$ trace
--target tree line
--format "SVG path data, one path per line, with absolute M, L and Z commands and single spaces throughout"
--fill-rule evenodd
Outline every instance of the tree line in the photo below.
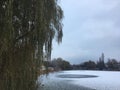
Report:
M 61 58 L 55 58 L 51 61 L 47 61 L 43 62 L 46 64 L 43 64 L 47 67 L 51 67 L 54 68 L 55 71 L 66 70 L 71 70 L 72 69 L 72 65 L 67 61 Z
M 115 59 L 108 59 L 106 63 L 104 60 L 104 53 L 102 53 L 102 54 L 98 61 L 96 62 L 91 60 L 84 62 L 80 64 L 72 65 L 72 68 L 76 70 L 80 70 L 78 69 L 83 70 L 103 70 L 116 71 L 120 71 L 120 62 Z
M 79 64 L 72 64 L 74 65 L 70 64 L 70 62 L 65 60 L 61 58 L 58 58 L 54 59 L 46 64 L 48 68 L 49 67 L 52 67 L 56 70 L 101 70 L 116 71 L 120 71 L 120 61 L 118 61 L 115 59 L 108 59 L 105 63 L 104 57 L 105 57 L 103 52 L 101 56 L 100 56 L 98 61 L 89 60 Z

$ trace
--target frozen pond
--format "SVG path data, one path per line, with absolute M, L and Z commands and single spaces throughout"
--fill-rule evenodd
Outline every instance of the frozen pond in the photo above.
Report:
M 50 86 L 54 86 L 56 84 L 56 88 L 58 85 L 56 83 L 66 83 L 63 85 L 67 84 L 69 89 L 69 84 L 70 86 L 73 85 L 77 87 L 78 86 L 78 88 L 73 90 L 85 90 L 85 89 L 80 89 L 79 87 L 85 87 L 90 89 L 86 89 L 87 90 L 120 90 L 120 72 L 112 71 L 114 72 L 110 71 L 94 71 L 78 70 L 80 71 L 76 70 L 78 71 L 63 71 L 55 73 L 48 75 L 48 77 L 44 77 L 43 82 L 45 86 L 44 86 L 45 88 L 48 84 L 49 85 L 49 89 L 51 88 Z M 68 89 L 59 89 L 62 90 L 70 90 Z M 53 90 L 59 90 L 57 89 L 53 88 L 55 89 Z M 61 85 L 60 87 L 62 87 L 62 84 Z M 48 89 L 43 89 L 46 90 Z

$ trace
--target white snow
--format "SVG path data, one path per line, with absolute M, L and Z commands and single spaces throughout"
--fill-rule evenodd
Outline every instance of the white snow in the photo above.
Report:
M 99 77 L 91 78 L 66 78 L 66 80 L 72 80 L 70 83 L 77 85 L 83 86 L 98 90 L 120 90 L 120 72 L 114 71 L 86 71 L 83 70 L 79 71 L 64 71 L 63 74 L 69 74 L 84 75 L 95 75 Z
M 74 70 L 72 71 L 65 71 L 54 73 L 47 76 L 49 77 L 44 77 L 45 80 L 43 80 L 44 85 L 45 84 L 49 84 L 47 83 L 51 84 L 52 81 L 59 82 L 62 80 L 62 81 L 66 81 L 66 83 L 72 83 L 70 84 L 81 86 L 86 87 L 97 90 L 120 90 L 120 72 L 114 71 L 95 71 L 79 70 Z M 75 75 L 94 75 L 99 77 L 80 78 L 61 78 L 56 76 L 61 75 L 70 75 L 68 74 Z

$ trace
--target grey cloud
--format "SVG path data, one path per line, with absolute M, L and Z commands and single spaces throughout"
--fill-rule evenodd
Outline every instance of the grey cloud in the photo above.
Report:
M 62 45 L 58 46 L 55 43 L 53 47 L 54 48 L 53 51 L 52 57 L 62 57 L 62 58 L 70 60 L 70 62 L 74 63 L 81 62 L 85 60 L 94 59 L 92 60 L 97 60 L 101 53 L 104 52 L 106 56 L 106 59 L 110 57 L 112 58 L 120 59 L 120 42 L 119 44 L 120 36 L 120 11 L 119 13 L 120 7 L 120 0 L 64 0 L 61 2 L 64 10 L 65 15 L 64 24 L 64 34 L 63 41 Z

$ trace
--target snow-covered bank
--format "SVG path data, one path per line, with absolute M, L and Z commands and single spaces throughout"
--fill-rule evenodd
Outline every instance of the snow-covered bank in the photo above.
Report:
M 120 90 L 120 72 L 103 71 L 86 71 L 80 70 L 78 71 L 68 71 L 56 72 L 58 73 L 51 74 L 47 77 L 44 76 L 43 78 L 43 82 L 44 86 L 43 85 L 43 90 L 73 90 L 74 87 L 74 90 L 92 90 L 90 89 L 95 90 Z M 62 77 L 58 77 L 60 76 L 62 75 Z M 94 75 L 96 77 L 93 77 Z M 85 78 L 84 76 L 85 74 Z M 87 77 L 88 75 L 89 77 Z M 90 77 L 91 75 L 92 77 Z

